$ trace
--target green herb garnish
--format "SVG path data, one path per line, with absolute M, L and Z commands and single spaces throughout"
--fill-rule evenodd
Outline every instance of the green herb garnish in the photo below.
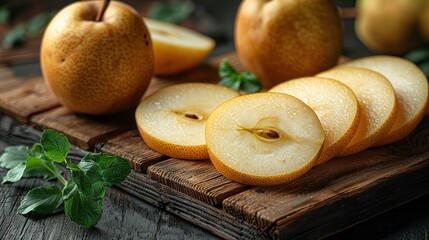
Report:
M 429 77 L 429 47 L 425 46 L 427 47 L 423 47 L 415 49 L 414 49 L 406 53 L 403 57 L 411 61 L 417 65 L 423 72 L 426 76 L 428 79 Z
M 65 213 L 73 222 L 88 227 L 95 226 L 101 217 L 102 211 L 102 201 L 105 195 L 106 187 L 115 184 L 119 184 L 127 177 L 131 170 L 130 163 L 125 159 L 120 157 L 108 155 L 104 153 L 97 153 L 93 154 L 89 153 L 77 164 L 67 160 L 71 145 L 66 136 L 53 130 L 48 129 L 43 132 L 41 138 L 40 143 L 36 143 L 30 149 L 26 146 L 15 146 L 7 147 L 4 152 L 0 157 L 0 167 L 10 169 L 4 177 L 2 183 L 16 182 L 25 177 L 41 177 L 45 179 L 58 179 L 63 188 L 58 187 L 59 184 L 38 187 L 33 189 L 28 192 L 21 202 L 18 211 L 21 214 L 35 213 L 45 215 L 54 213 L 60 211 L 63 204 Z M 70 173 L 71 178 L 67 180 L 62 174 L 59 165 L 63 165 Z
M 28 23 L 21 23 L 12 28 L 7 32 L 5 34 L 2 39 L 2 44 L 3 48 L 8 49 L 18 46 L 24 43 L 30 37 L 40 34 L 57 12 L 56 10 L 53 11 L 39 14 L 30 19 Z
M 1 7 L 0 8 L 0 25 L 2 24 L 6 24 L 9 20 L 11 14 L 10 9 L 4 6 L 3 6 Z
M 237 91 L 241 90 L 247 93 L 252 93 L 260 91 L 262 89 L 262 85 L 257 79 L 255 75 L 249 72 L 245 71 L 240 73 L 235 70 L 232 66 L 227 60 L 223 60 L 219 66 L 219 75 L 221 79 L 218 84 L 232 89 Z
M 154 19 L 171 23 L 178 23 L 184 20 L 192 14 L 195 8 L 193 2 L 188 0 L 169 0 L 167 1 L 155 1 L 151 6 L 149 10 L 148 17 Z

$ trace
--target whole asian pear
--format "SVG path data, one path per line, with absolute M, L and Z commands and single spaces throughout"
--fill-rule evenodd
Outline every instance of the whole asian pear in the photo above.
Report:
M 46 82 L 61 104 L 74 112 L 95 115 L 109 114 L 124 111 L 136 106 L 146 90 L 153 75 L 154 67 L 153 47 L 148 31 L 141 17 L 132 7 L 117 1 L 80 1 L 71 4 L 62 9 L 52 20 L 45 31 L 42 42 L 41 51 L 41 67 Z
M 265 88 L 269 88 L 281 82 L 294 78 L 313 75 L 334 66 L 341 53 L 343 41 L 343 26 L 336 6 L 329 0 L 244 0 L 241 4 L 237 13 L 235 27 L 235 46 L 240 60 L 245 68 L 254 73 L 263 84 Z

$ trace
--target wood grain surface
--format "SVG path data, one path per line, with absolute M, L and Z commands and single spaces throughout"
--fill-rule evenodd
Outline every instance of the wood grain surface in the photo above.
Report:
M 135 171 L 143 173 L 146 173 L 148 167 L 169 157 L 164 155 L 149 148 L 144 142 L 140 136 L 139 132 L 135 129 L 133 129 L 110 139 L 106 141 L 102 141 L 97 143 L 95 147 L 97 151 L 104 152 L 113 155 L 117 155 L 125 158 L 130 160 Z
M 0 92 L 0 110 L 15 118 L 21 123 L 28 123 L 30 116 L 34 115 L 34 114 L 49 110 L 58 106 L 60 106 L 54 95 L 51 93 L 43 80 L 44 79 L 40 77 L 32 80 L 26 81 L 21 84 L 13 84 L 13 88 L 9 88 L 8 91 Z
M 135 125 L 133 112 L 103 117 L 92 117 L 69 112 L 66 108 L 59 106 L 40 108 L 45 103 L 44 98 L 50 98 L 48 91 L 42 91 L 41 80 L 26 82 L 19 86 L 14 86 L 0 96 L 14 96 L 2 99 L 13 99 L 17 104 L 7 101 L 0 101 L 0 109 L 6 114 L 31 126 L 19 125 L 26 129 L 40 129 L 51 128 L 66 134 L 79 149 L 100 151 L 123 156 L 132 163 L 134 171 L 120 187 L 127 192 L 194 223 L 223 238 L 260 239 L 320 238 L 325 237 L 425 194 L 429 192 L 429 121 L 426 117 L 413 134 L 398 142 L 385 147 L 370 149 L 348 157 L 334 159 L 313 169 L 292 183 L 271 187 L 251 187 L 232 182 L 220 175 L 209 161 L 189 161 L 169 158 L 148 148 L 138 135 Z M 229 54 L 174 78 L 155 77 L 147 94 L 151 94 L 159 88 L 176 83 L 189 81 L 208 82 L 217 81 L 215 65 L 223 58 L 228 58 L 235 66 L 240 67 L 236 55 Z M 26 111 L 17 111 L 17 106 L 22 106 L 20 99 L 33 99 L 24 101 Z M 27 86 L 39 86 L 31 89 Z M 34 131 L 26 130 L 29 134 Z
M 62 106 L 39 114 L 32 117 L 30 123 L 39 129 L 43 129 L 50 128 L 65 134 L 69 137 L 70 142 L 86 150 L 93 150 L 97 142 L 110 138 L 118 134 L 133 128 L 135 128 L 135 122 L 132 111 L 115 115 L 103 116 L 91 116 L 74 113 Z
M 209 160 L 198 161 L 174 159 L 169 159 L 150 166 L 148 170 L 148 175 L 153 179 L 172 188 L 211 205 L 216 205 L 221 204 L 224 199 L 235 194 L 243 191 L 249 188 L 248 186 L 234 182 L 226 178 L 217 171 Z

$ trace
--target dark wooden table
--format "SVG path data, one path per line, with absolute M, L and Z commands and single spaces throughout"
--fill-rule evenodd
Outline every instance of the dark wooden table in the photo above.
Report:
M 0 239 L 219 239 L 209 232 L 182 219 L 169 212 L 158 208 L 136 197 L 130 195 L 116 187 L 109 188 L 103 203 L 104 212 L 100 221 L 94 228 L 87 229 L 71 223 L 65 215 L 61 213 L 45 218 L 34 218 L 22 216 L 16 212 L 19 203 L 28 190 L 43 183 L 42 180 L 26 179 L 14 184 L 0 185 Z M 329 239 L 428 239 L 429 225 L 429 195 L 425 195 L 391 210 L 329 237 Z M 6 146 L 17 144 L 31 144 L 37 141 L 37 133 L 17 123 L 12 119 L 0 113 L 0 154 Z M 239 1 L 233 1 L 234 8 L 222 12 L 222 4 L 216 4 L 200 0 L 210 6 L 215 18 L 223 25 L 227 26 L 225 30 L 229 40 L 218 45 L 213 55 L 233 50 L 232 29 L 233 14 Z M 346 35 L 343 55 L 353 58 L 374 54 L 369 51 L 359 42 L 354 34 L 352 20 L 345 20 Z M 40 65 L 37 61 L 16 64 L 11 66 L 17 75 L 35 75 L 40 74 Z M 353 6 L 354 1 L 333 1 L 342 6 Z M 6 170 L 0 168 L 0 178 L 6 174 Z

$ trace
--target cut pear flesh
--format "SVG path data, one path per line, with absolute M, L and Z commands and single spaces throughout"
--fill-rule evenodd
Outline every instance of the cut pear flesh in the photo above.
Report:
M 346 66 L 350 66 L 370 69 L 384 75 L 391 83 L 395 91 L 398 104 L 398 110 L 397 117 L 391 129 L 384 137 L 374 144 L 378 146 L 391 143 L 401 139 L 406 136 L 417 126 L 424 116 L 428 102 L 428 84 L 427 79 L 422 71 L 413 63 L 408 60 L 399 57 L 389 56 L 372 56 L 351 61 L 344 64 Z
M 374 145 L 378 141 L 385 136 L 391 128 L 395 120 L 396 116 L 397 108 L 395 91 L 389 81 L 382 75 L 376 72 L 366 69 L 350 67 L 337 67 L 333 69 L 322 73 L 316 76 L 334 79 L 343 83 L 351 88 L 357 97 L 361 112 L 361 117 L 359 126 L 356 133 L 353 138 L 345 148 L 340 155 L 344 156 L 356 153 Z
M 314 77 L 305 77 L 286 81 L 277 85 L 268 91 L 273 92 L 279 92 L 289 94 L 301 100 L 315 111 L 321 122 L 326 136 L 323 148 L 317 162 L 319 164 L 324 162 L 341 153 L 344 147 L 350 142 L 357 130 L 360 118 L 360 111 L 356 97 L 352 90 L 344 84 L 334 80 Z
M 237 92 L 225 87 L 213 84 L 203 83 L 184 83 L 170 86 L 157 91 L 143 100 L 136 109 L 135 116 L 138 129 L 142 138 L 149 147 L 159 152 L 171 157 L 186 159 L 207 159 L 209 158 L 205 141 L 205 129 L 206 121 L 211 111 L 223 102 L 232 98 L 239 96 Z
M 155 62 L 155 74 L 162 75 L 166 75 L 175 74 L 193 67 L 203 60 L 212 50 L 215 45 L 215 41 L 209 37 L 187 28 L 173 24 L 145 18 L 144 20 L 150 33 L 154 48 Z
M 281 93 L 257 93 L 242 96 L 229 100 L 222 104 L 213 111 L 207 120 L 206 133 L 206 141 L 211 161 L 219 172 L 231 180 L 250 185 L 275 185 L 290 181 L 303 174 L 311 168 L 318 157 L 324 141 L 325 135 L 321 124 L 315 112 L 300 100 L 292 96 Z

